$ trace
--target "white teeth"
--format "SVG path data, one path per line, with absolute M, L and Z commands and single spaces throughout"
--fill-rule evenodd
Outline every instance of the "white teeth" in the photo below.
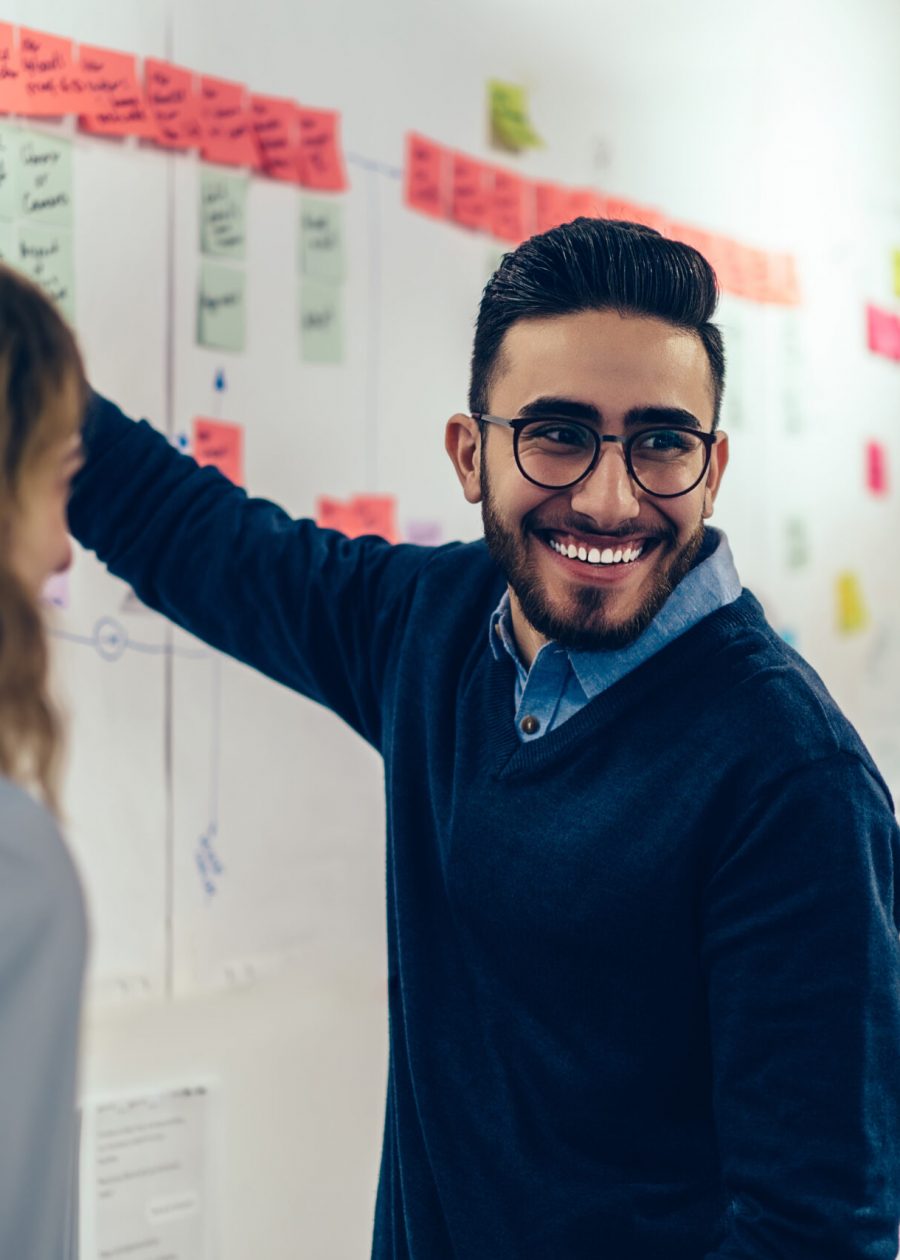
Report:
M 606 548 L 602 550 L 595 547 L 588 549 L 585 545 L 563 544 L 551 538 L 548 543 L 560 555 L 594 565 L 599 564 L 607 565 L 632 562 L 640 556 L 643 549 L 642 545 L 631 548 L 618 549 Z

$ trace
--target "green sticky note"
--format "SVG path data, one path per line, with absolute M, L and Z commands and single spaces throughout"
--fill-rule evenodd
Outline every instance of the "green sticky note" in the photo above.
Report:
M 343 359 L 343 327 L 341 289 L 338 284 L 332 281 L 304 278 L 301 289 L 301 347 L 303 360 L 307 362 L 326 363 L 340 363 Z
M 893 287 L 895 296 L 900 297 L 900 248 L 893 250 Z
M 808 532 L 806 524 L 801 518 L 791 518 L 786 522 L 785 531 L 786 557 L 787 567 L 794 570 L 803 568 L 808 564 L 810 557 L 810 549 Z
M 201 172 L 199 202 L 199 222 L 200 250 L 207 255 L 242 260 L 246 257 L 246 207 L 248 180 L 246 176 L 230 174 L 203 165 Z
M 523 86 L 490 79 L 488 83 L 488 99 L 491 141 L 496 146 L 516 153 L 529 148 L 541 147 L 543 143 L 530 122 L 526 90 Z
M 0 123 L 0 219 L 11 220 L 17 216 L 19 208 L 19 147 L 20 129 L 5 123 Z
M 345 262 L 343 208 L 339 203 L 306 197 L 301 201 L 300 220 L 300 266 L 305 276 L 334 281 L 342 280 L 345 275 Z
M 201 265 L 198 302 L 197 340 L 200 345 L 234 351 L 242 351 L 245 347 L 245 275 L 243 271 L 216 263 L 204 261 Z
M 18 226 L 16 243 L 13 256 L 15 266 L 34 281 L 57 303 L 69 323 L 75 323 L 73 234 L 70 230 L 37 222 L 22 221 Z
M 18 149 L 18 212 L 23 218 L 68 228 L 73 226 L 72 148 L 70 141 L 27 130 L 20 133 Z
M 17 252 L 18 248 L 16 225 L 10 221 L 0 219 L 0 261 L 10 266 L 18 266 Z

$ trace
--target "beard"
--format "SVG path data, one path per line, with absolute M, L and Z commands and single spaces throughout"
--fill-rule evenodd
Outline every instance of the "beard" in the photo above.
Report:
M 618 622 L 610 620 L 608 606 L 616 594 L 615 590 L 589 585 L 573 585 L 565 609 L 549 599 L 528 552 L 528 516 L 524 519 L 520 533 L 508 528 L 501 519 L 492 495 L 484 461 L 481 468 L 482 516 L 485 538 L 490 554 L 503 573 L 529 624 L 544 638 L 573 651 L 614 650 L 632 644 L 650 624 L 674 589 L 691 569 L 704 541 L 705 527 L 701 519 L 692 535 L 679 548 L 674 531 L 653 534 L 655 552 L 670 549 L 669 563 L 658 565 L 642 603 L 628 618 Z M 573 518 L 569 523 L 574 531 L 591 532 L 591 523 L 584 521 L 579 525 Z

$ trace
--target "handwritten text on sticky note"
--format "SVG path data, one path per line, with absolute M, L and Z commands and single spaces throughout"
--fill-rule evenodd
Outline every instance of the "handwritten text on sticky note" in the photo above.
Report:
M 199 416 L 193 421 L 192 443 L 193 458 L 202 466 L 214 466 L 239 487 L 244 485 L 243 427 L 238 424 Z

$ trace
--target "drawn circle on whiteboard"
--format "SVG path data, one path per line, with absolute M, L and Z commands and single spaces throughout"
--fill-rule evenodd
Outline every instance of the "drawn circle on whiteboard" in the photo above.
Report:
M 105 660 L 112 662 L 121 658 L 128 646 L 128 634 L 124 627 L 112 617 L 104 616 L 95 623 L 93 634 L 93 643 L 100 656 Z

